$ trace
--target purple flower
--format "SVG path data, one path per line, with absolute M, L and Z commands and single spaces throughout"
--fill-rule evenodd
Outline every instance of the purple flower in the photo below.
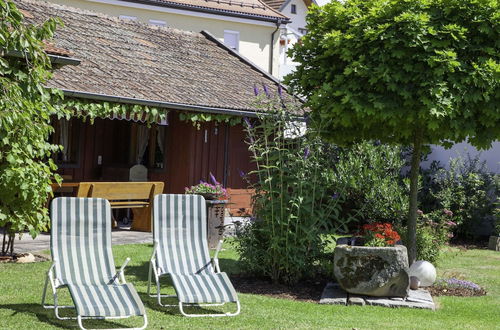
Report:
M 304 160 L 308 158 L 310 154 L 310 150 L 307 146 L 304 151 L 304 155 L 303 158 Z
M 451 279 L 442 280 L 438 281 L 437 285 L 448 286 L 446 287 L 462 288 L 469 289 L 479 291 L 481 290 L 481 287 L 475 283 L 474 283 L 470 281 L 462 280 L 454 278 L 449 278 Z
M 453 216 L 453 212 L 451 210 L 445 209 L 443 211 L 444 214 L 451 217 Z
M 259 94 L 259 90 L 257 86 L 255 84 L 253 88 L 255 96 L 258 96 Z
M 449 226 L 456 226 L 457 224 L 455 222 L 451 221 L 447 221 L 446 224 Z
M 336 192 L 331 196 L 332 199 L 336 199 L 339 198 L 340 195 Z
M 200 180 L 199 182 L 200 184 L 204 184 L 207 183 L 203 180 Z
M 210 172 L 209 175 L 211 180 L 214 185 L 218 185 L 221 183 L 217 182 L 217 181 L 213 174 Z
M 244 119 L 243 119 L 248 128 L 253 128 L 253 127 L 249 119 L 247 118 L 249 117 L 244 117 Z
M 244 173 L 241 169 L 237 170 L 239 171 L 239 174 L 241 178 L 244 178 L 246 176 L 245 171 Z
M 270 98 L 270 93 L 268 88 L 267 85 L 263 84 L 263 89 L 267 97 Z
M 424 214 L 422 210 L 417 210 L 417 215 L 422 216 Z

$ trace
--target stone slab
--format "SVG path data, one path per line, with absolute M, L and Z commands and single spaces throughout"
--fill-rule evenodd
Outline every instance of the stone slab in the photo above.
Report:
M 333 283 L 332 282 L 328 283 L 323 291 L 319 304 L 334 304 L 347 305 L 347 293 L 342 289 L 340 287 L 337 283 Z
M 364 299 L 360 297 L 356 297 L 352 295 L 350 295 L 350 297 L 348 299 L 348 305 L 357 305 L 362 306 L 366 305 L 365 299 Z
M 391 308 L 411 308 L 435 310 L 435 305 L 431 294 L 426 289 L 410 290 L 407 298 L 389 297 L 377 297 L 351 294 L 345 291 L 336 283 L 331 282 L 327 284 L 323 292 L 320 302 L 320 304 L 354 305 L 363 306 L 367 305 L 374 306 L 379 306 Z
M 365 301 L 367 305 L 389 307 L 393 308 L 398 307 L 412 308 L 425 309 L 435 310 L 435 305 L 432 298 L 430 294 L 427 290 L 421 289 L 416 290 L 410 290 L 408 295 L 406 298 L 384 297 L 372 297 L 364 296 Z

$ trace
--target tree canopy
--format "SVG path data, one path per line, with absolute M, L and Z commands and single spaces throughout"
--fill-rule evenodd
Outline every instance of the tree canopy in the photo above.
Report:
M 38 26 L 23 24 L 23 15 L 11 1 L 0 0 L 0 88 L 2 94 L 0 100 L 0 226 L 7 226 L 10 232 L 28 230 L 33 237 L 41 230 L 46 229 L 48 221 L 47 210 L 44 206 L 51 189 L 50 185 L 56 168 L 49 156 L 60 148 L 47 142 L 52 129 L 49 115 L 55 111 L 51 103 L 59 97 L 59 92 L 43 87 L 50 76 L 50 61 L 44 50 L 43 40 L 48 40 L 52 37 L 57 24 L 56 20 L 50 20 Z
M 410 180 L 410 197 L 408 227 L 409 259 L 412 263 L 416 256 L 416 222 L 419 162 L 423 144 L 440 144 L 446 146 L 466 140 L 480 148 L 486 148 L 500 136 L 500 13 L 498 0 L 347 0 L 343 2 L 334 1 L 321 8 L 313 7 L 308 16 L 308 34 L 290 52 L 299 65 L 295 72 L 287 77 L 287 82 L 299 93 L 307 97 L 309 106 L 317 122 L 321 122 L 321 132 L 323 136 L 338 144 L 374 139 L 384 142 L 413 146 Z
M 446 144 L 467 140 L 474 145 L 484 149 L 500 136 L 500 12 L 497 0 L 349 0 L 344 2 L 333 1 L 325 6 L 313 8 L 308 16 L 308 34 L 291 50 L 294 60 L 300 63 L 296 71 L 288 77 L 288 83 L 309 100 L 308 104 L 323 124 L 324 135 L 339 143 L 347 143 L 355 140 L 372 139 L 411 145 L 415 131 L 421 130 L 423 143 Z

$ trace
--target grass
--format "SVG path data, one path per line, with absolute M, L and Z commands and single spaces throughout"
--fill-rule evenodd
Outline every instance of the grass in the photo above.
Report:
M 188 328 L 214 328 L 263 329 L 286 328 L 345 328 L 374 329 L 378 328 L 469 329 L 500 329 L 500 253 L 486 250 L 466 250 L 450 249 L 440 260 L 439 276 L 460 277 L 477 283 L 487 289 L 489 295 L 481 297 L 439 297 L 435 298 L 439 307 L 437 311 L 402 309 L 395 309 L 367 306 L 335 306 L 285 300 L 250 294 L 239 294 L 242 306 L 242 314 L 233 318 L 186 318 L 181 316 L 175 308 L 162 308 L 156 305 L 154 299 L 146 297 L 147 273 L 148 261 L 152 247 L 144 244 L 114 246 L 115 261 L 119 265 L 129 255 L 132 259 L 126 270 L 127 281 L 135 285 L 147 309 L 150 329 Z M 60 321 L 55 318 L 53 311 L 42 309 L 40 301 L 46 271 L 50 265 L 50 261 L 32 264 L 0 264 L 0 329 L 34 329 L 77 328 L 76 321 Z M 137 318 L 123 320 L 103 321 L 89 321 L 85 324 L 94 328 L 139 326 L 142 320 Z M 221 268 L 229 273 L 238 273 L 237 253 L 227 245 L 227 249 L 221 253 Z M 69 297 L 66 293 L 62 303 L 69 303 Z M 165 292 L 174 292 L 171 288 Z

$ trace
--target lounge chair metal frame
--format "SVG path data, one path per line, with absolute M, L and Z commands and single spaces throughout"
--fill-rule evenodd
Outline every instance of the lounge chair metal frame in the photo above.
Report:
M 184 306 L 213 307 L 225 305 L 225 303 L 199 304 L 191 304 L 183 303 L 179 301 L 178 305 L 166 304 L 162 304 L 161 298 L 176 298 L 178 295 L 164 295 L 160 294 L 160 277 L 168 274 L 161 274 L 160 269 L 155 268 L 156 262 L 156 258 L 159 243 L 155 239 L 152 255 L 150 259 L 150 265 L 148 275 L 148 280 L 147 293 L 149 297 L 156 298 L 159 305 L 163 307 L 179 307 L 181 314 L 187 317 L 211 317 L 234 316 L 238 315 L 241 310 L 240 302 L 236 300 L 237 310 L 231 314 L 231 312 L 212 314 L 192 314 L 184 312 Z M 214 256 L 211 261 L 216 273 L 220 273 L 220 269 L 218 255 L 222 247 L 223 240 L 220 240 L 217 246 Z M 151 293 L 152 276 L 154 276 L 156 284 L 156 294 Z
M 67 284 L 60 284 L 59 281 L 55 275 L 55 268 L 58 261 L 55 257 L 53 262 L 47 273 L 43 291 L 41 305 L 46 309 L 54 309 L 56 318 L 60 320 L 77 320 L 80 329 L 85 330 L 87 329 L 83 326 L 83 320 L 96 319 L 102 320 L 123 319 L 131 317 L 134 315 L 126 316 L 111 316 L 107 317 L 89 316 L 84 316 L 78 315 L 75 317 L 63 317 L 59 315 L 59 309 L 76 309 L 76 306 L 58 305 L 57 289 L 66 288 Z M 115 274 L 110 281 L 109 284 L 126 284 L 124 273 L 125 268 L 131 259 L 126 257 L 126 259 L 120 268 Z M 47 291 L 49 282 L 50 283 L 54 302 L 54 304 L 46 304 Z M 146 328 L 148 324 L 148 320 L 145 312 L 143 316 L 144 324 L 138 328 L 127 328 L 123 329 L 115 328 L 119 330 L 127 330 L 134 329 L 141 330 Z
M 54 270 L 57 260 L 54 260 L 53 264 L 52 264 L 47 273 L 46 279 L 43 291 L 42 298 L 42 306 L 46 309 L 54 309 L 55 315 L 57 319 L 62 320 L 77 320 L 78 324 L 81 329 L 86 329 L 83 325 L 83 320 L 94 319 L 103 319 L 107 320 L 116 319 L 122 319 L 131 317 L 132 316 L 109 317 L 83 317 L 79 315 L 76 317 L 63 317 L 59 315 L 59 309 L 75 309 L 75 306 L 59 306 L 58 304 L 57 289 L 60 289 L 66 287 L 66 285 L 59 285 L 57 278 L 55 278 L 54 274 L 55 270 Z M 130 260 L 128 257 L 113 278 L 113 282 L 117 284 L 125 284 L 126 282 L 124 274 L 124 270 L 126 266 Z M 54 303 L 54 305 L 46 304 L 46 300 L 48 285 L 50 283 L 52 291 Z M 147 315 L 145 314 L 143 315 L 144 323 L 140 328 L 131 328 L 141 330 L 146 328 L 148 324 Z

